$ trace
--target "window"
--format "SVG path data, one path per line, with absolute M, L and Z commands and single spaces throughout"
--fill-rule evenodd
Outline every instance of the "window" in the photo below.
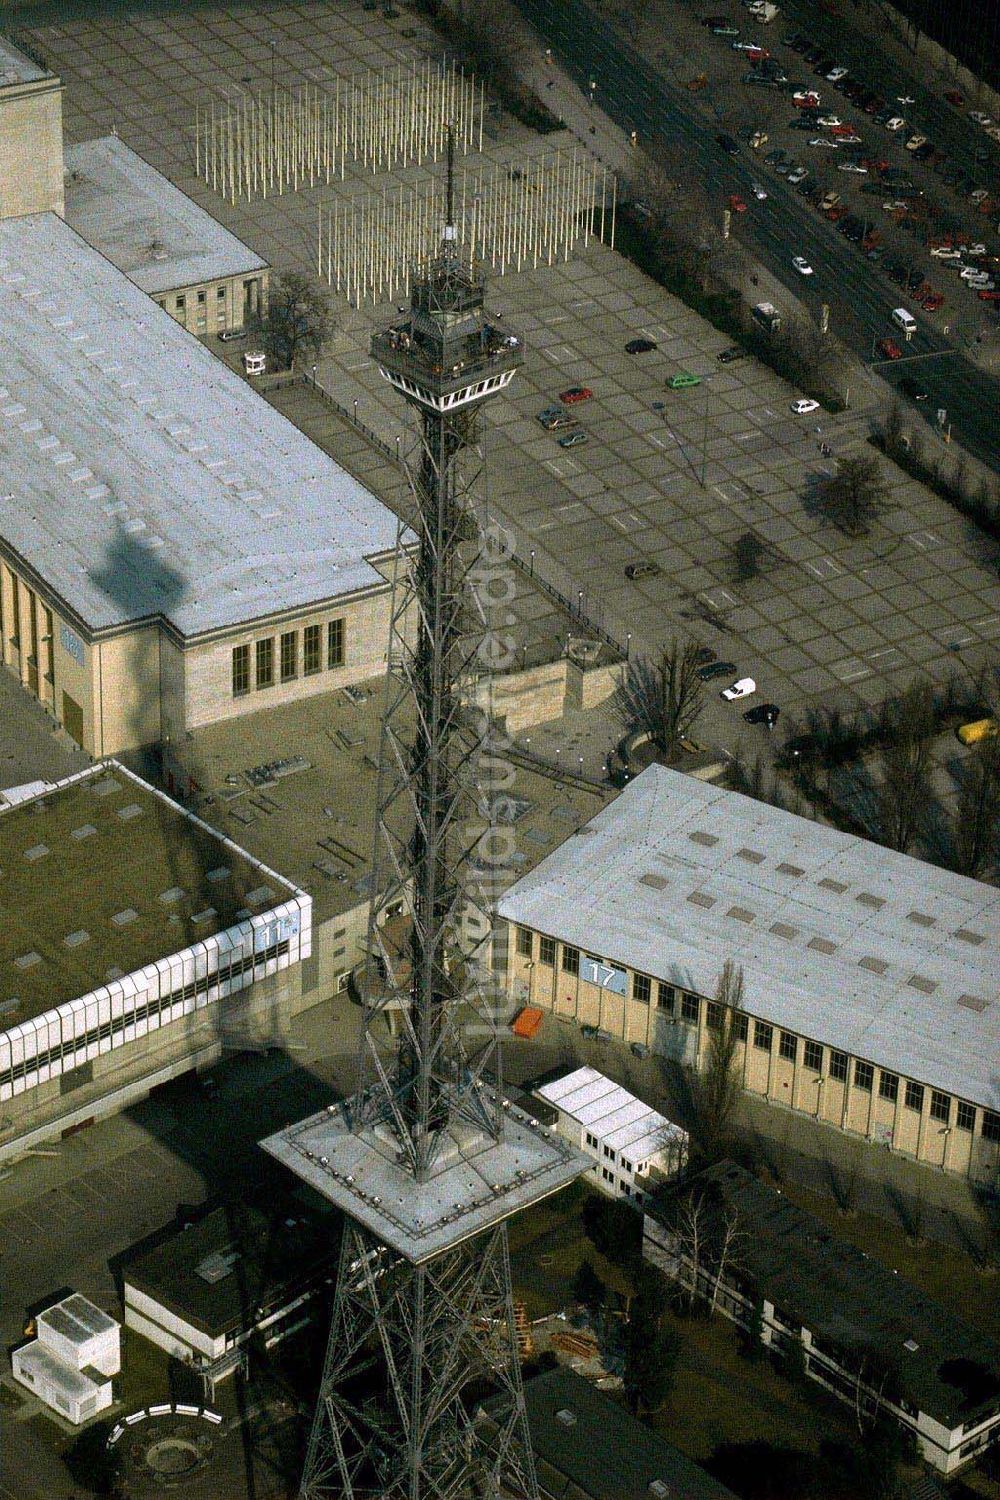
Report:
M 297 632 L 293 631 L 280 635 L 280 674 L 282 682 L 287 682 L 295 678 L 297 674 Z
M 632 977 L 632 998 L 640 1003 L 649 1004 L 651 993 L 651 977 L 635 972 Z
M 615 1157 L 614 1149 L 604 1143 L 603 1150 L 603 1155 L 608 1159 L 613 1161 Z
M 754 1030 L 754 1046 L 761 1050 L 771 1051 L 774 1027 L 757 1019 Z
M 620 1164 L 623 1171 L 630 1173 L 633 1171 L 633 1164 L 623 1157 Z
M 530 958 L 533 956 L 533 935 L 530 929 L 519 927 L 517 930 L 517 938 L 516 942 L 518 955 Z
M 232 654 L 232 689 L 234 697 L 242 696 L 248 693 L 250 689 L 250 648 L 247 643 L 234 648 Z
M 829 1070 L 831 1078 L 838 1081 L 846 1081 L 848 1074 L 848 1059 L 847 1054 L 831 1049 L 829 1060 Z
M 734 1017 L 736 1040 L 746 1043 L 748 1039 L 748 1017 L 744 1014 L 740 1012 L 736 1012 Z
M 604 1180 L 609 1182 L 613 1181 L 613 1174 L 608 1168 L 603 1168 L 602 1173 Z
M 681 999 L 681 1013 L 683 1020 L 697 1024 L 699 1016 L 699 998 L 694 995 L 684 992 Z
M 217 300 L 221 302 L 226 300 L 226 287 L 219 287 L 217 290 Z
M 305 627 L 303 633 L 303 671 L 306 676 L 313 675 L 320 672 L 322 668 L 321 645 L 321 626 L 313 624 Z
M 184 295 L 177 296 L 175 305 L 177 311 L 184 311 L 186 306 L 186 299 Z
M 272 686 L 274 682 L 274 642 L 272 637 L 256 641 L 256 688 L 260 689 Z
M 1000 1141 L 1000 1114 L 984 1109 L 982 1118 L 981 1131 L 982 1136 L 985 1140 Z
M 898 1096 L 898 1076 L 893 1074 L 882 1071 L 880 1075 L 880 1083 L 879 1092 L 881 1097 L 894 1103 Z
M 580 955 L 579 950 L 574 947 L 564 945 L 562 951 L 562 970 L 571 975 L 578 975 Z
M 721 1031 L 723 1024 L 723 1006 L 717 1002 L 709 1001 L 706 1004 L 706 1015 L 705 1022 L 707 1029 L 714 1031 Z
M 975 1125 L 976 1111 L 974 1106 L 960 1100 L 957 1105 L 956 1122 L 958 1128 L 966 1131 L 973 1132 Z
M 327 668 L 331 669 L 345 665 L 345 623 L 343 618 L 329 621 L 327 625 Z
M 779 1048 L 779 1056 L 794 1063 L 797 1059 L 797 1037 L 792 1033 L 782 1031 L 780 1035 Z
M 806 1041 L 804 1049 L 804 1063 L 806 1067 L 814 1071 L 821 1072 L 823 1063 L 823 1046 L 815 1041 Z
M 588 1131 L 585 1136 L 587 1145 L 596 1150 L 598 1146 L 598 1141 L 596 1137 Z
M 546 936 L 540 936 L 539 943 L 539 961 L 543 964 L 552 967 L 555 965 L 556 953 L 556 943 L 554 939 Z
M 924 1090 L 923 1086 L 908 1080 L 905 1087 L 905 1103 L 906 1107 L 919 1113 L 923 1106 Z
M 674 1010 L 674 991 L 672 986 L 660 981 L 657 985 L 657 1008 L 666 1012 L 672 1014 Z
M 200 305 L 204 305 L 206 301 L 206 294 L 204 290 L 199 290 L 197 293 L 197 303 Z
M 873 1066 L 863 1061 L 855 1061 L 854 1068 L 854 1087 L 870 1092 L 873 1086 Z
M 937 1090 L 931 1090 L 930 1117 L 935 1120 L 948 1123 L 950 1116 L 951 1096 Z

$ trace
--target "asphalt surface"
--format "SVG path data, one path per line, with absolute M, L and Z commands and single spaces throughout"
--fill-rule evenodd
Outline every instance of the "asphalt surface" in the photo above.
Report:
M 763 180 L 770 197 L 740 230 L 741 238 L 780 281 L 817 314 L 822 303 L 830 305 L 832 328 L 864 361 L 870 362 L 874 340 L 896 333 L 890 322 L 891 308 L 904 302 L 903 293 L 887 282 L 782 179 L 768 171 L 745 146 L 736 159 L 726 155 L 715 140 L 715 131 L 688 92 L 672 83 L 607 22 L 577 0 L 518 0 L 519 8 L 586 94 L 591 79 L 596 80 L 595 104 L 627 131 L 635 130 L 652 155 L 658 141 L 684 149 L 691 171 L 721 203 L 733 191 L 748 197 L 752 180 Z M 904 349 L 906 356 L 943 355 L 904 366 L 901 373 L 919 370 L 919 381 L 929 394 L 928 409 L 945 409 L 956 439 L 971 453 L 1000 472 L 1000 439 L 996 414 L 1000 409 L 1000 383 L 968 362 L 960 351 L 916 312 L 918 331 Z M 791 255 L 803 255 L 816 271 L 812 278 L 802 278 L 791 266 Z

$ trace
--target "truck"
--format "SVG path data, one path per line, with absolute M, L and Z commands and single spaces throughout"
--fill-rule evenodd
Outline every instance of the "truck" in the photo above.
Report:
M 771 334 L 780 329 L 782 320 L 779 312 L 774 305 L 765 301 L 754 305 L 752 309 L 752 317 Z

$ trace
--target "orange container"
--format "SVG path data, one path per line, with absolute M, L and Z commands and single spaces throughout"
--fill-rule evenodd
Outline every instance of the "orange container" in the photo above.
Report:
M 537 1033 L 543 1018 L 543 1011 L 535 1007 L 523 1007 L 511 1025 L 514 1035 L 525 1038 L 532 1038 Z

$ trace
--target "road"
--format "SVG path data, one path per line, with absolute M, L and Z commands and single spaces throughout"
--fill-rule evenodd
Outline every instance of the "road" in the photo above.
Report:
M 627 131 L 634 130 L 654 154 L 657 141 L 683 146 L 691 171 L 720 203 L 733 191 L 749 196 L 751 179 L 760 180 L 764 167 L 745 149 L 737 159 L 726 156 L 715 141 L 714 130 L 688 92 L 670 81 L 607 22 L 577 0 L 518 0 L 519 8 L 586 93 L 591 79 L 596 80 L 595 105 Z M 903 298 L 781 178 L 769 172 L 764 182 L 770 197 L 740 227 L 740 236 L 779 280 L 816 312 L 823 301 L 831 307 L 831 328 L 867 363 L 871 358 L 873 341 L 893 332 L 889 319 L 891 308 Z M 928 410 L 946 409 L 955 436 L 969 452 L 1000 472 L 1000 450 L 995 413 L 1000 409 L 1000 383 L 968 362 L 957 348 L 917 315 L 918 331 L 905 349 L 906 356 L 937 354 L 942 357 L 919 361 L 919 381 L 929 393 Z M 813 279 L 801 278 L 791 267 L 791 254 L 802 254 L 816 270 Z

